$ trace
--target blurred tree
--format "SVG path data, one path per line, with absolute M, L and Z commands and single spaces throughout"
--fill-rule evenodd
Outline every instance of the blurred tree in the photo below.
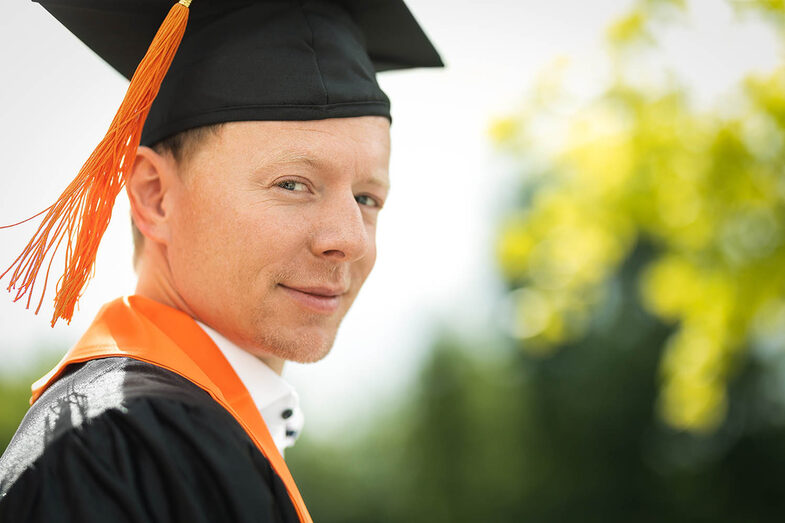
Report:
M 608 36 L 614 67 L 610 88 L 562 122 L 565 138 L 556 144 L 537 141 L 544 121 L 562 118 L 551 111 L 568 97 L 550 74 L 523 112 L 497 122 L 491 130 L 500 146 L 520 161 L 524 175 L 519 208 L 506 219 L 499 238 L 498 260 L 511 289 L 515 320 L 514 334 L 528 353 L 548 353 L 560 345 L 584 339 L 599 305 L 608 299 L 609 282 L 641 241 L 654 245 L 654 255 L 638 276 L 641 303 L 653 314 L 676 327 L 666 342 L 660 368 L 662 380 L 658 403 L 660 413 L 671 426 L 696 431 L 714 431 L 725 418 L 728 407 L 727 384 L 752 345 L 780 343 L 785 335 L 785 150 L 785 68 L 744 81 L 735 111 L 698 112 L 689 105 L 687 91 L 668 75 L 651 75 L 652 82 L 641 80 L 642 63 L 656 41 L 657 28 L 678 16 L 686 2 L 670 0 L 643 0 L 609 29 Z M 783 17 L 783 2 L 742 2 L 738 9 L 755 10 L 776 21 Z
M 658 392 L 656 375 L 665 342 L 674 330 L 641 306 L 638 297 L 638 275 L 656 254 L 654 247 L 640 242 L 607 284 L 614 298 L 606 301 L 581 340 L 563 344 L 547 357 L 513 349 L 491 339 L 469 340 L 442 334 L 405 402 L 395 412 L 387 412 L 362 433 L 347 425 L 345 440 L 332 444 L 303 441 L 287 452 L 287 459 L 315 520 L 321 522 L 503 523 L 628 522 L 779 522 L 785 509 L 785 427 L 782 404 L 776 405 L 764 389 L 775 368 L 750 361 L 742 365 L 730 386 L 726 423 L 710 435 L 675 430 L 658 420 L 653 406 Z M 778 354 L 779 369 L 785 368 L 785 354 Z
M 12 379 L 0 379 L 0 411 L 0 455 L 4 452 L 29 406 L 30 390 L 30 381 L 16 378 Z

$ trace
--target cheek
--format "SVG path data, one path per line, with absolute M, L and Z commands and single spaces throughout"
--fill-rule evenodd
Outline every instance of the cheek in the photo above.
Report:
M 200 197 L 198 193 L 187 195 L 179 201 L 172 231 L 171 246 L 169 257 L 173 274 L 177 281 L 187 285 L 212 285 L 213 280 L 217 283 L 222 280 L 226 284 L 226 280 L 236 273 L 236 265 L 238 252 L 237 245 L 242 245 L 243 241 L 241 237 L 245 232 L 243 227 L 238 226 L 237 219 L 233 214 L 232 207 L 225 205 L 223 195 L 217 194 L 212 198 Z
M 242 252 L 242 246 L 247 244 L 249 239 L 258 233 L 252 219 L 254 213 L 251 208 L 254 203 L 243 200 L 244 195 L 230 185 L 204 183 L 200 186 L 194 187 L 184 201 L 181 226 L 188 231 L 192 241 L 208 252 L 216 252 L 229 254 Z
M 354 269 L 354 277 L 362 283 L 369 275 L 375 264 L 377 254 L 375 234 L 375 227 L 369 227 L 368 231 L 369 241 L 369 246 L 365 256 L 362 259 L 358 260 Z
M 299 213 L 249 199 L 243 200 L 240 195 L 214 193 L 205 198 L 196 196 L 186 201 L 178 221 L 178 237 L 172 239 L 180 255 L 172 257 L 177 259 L 177 267 L 196 285 L 223 286 L 215 292 L 233 294 L 235 301 L 240 296 L 250 296 L 249 291 L 260 286 L 269 286 L 269 282 L 286 271 L 287 261 L 297 258 L 307 234 L 307 224 Z

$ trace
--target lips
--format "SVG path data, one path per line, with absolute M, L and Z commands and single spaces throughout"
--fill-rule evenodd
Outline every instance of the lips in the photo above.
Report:
M 330 297 L 339 296 L 343 294 L 348 291 L 341 288 L 319 287 L 302 287 L 286 286 L 282 284 L 284 287 L 304 293 L 325 297 Z
M 299 305 L 308 310 L 322 314 L 329 314 L 335 312 L 339 307 L 342 295 L 348 292 L 342 288 L 322 287 L 291 287 L 281 284 L 278 285 Z

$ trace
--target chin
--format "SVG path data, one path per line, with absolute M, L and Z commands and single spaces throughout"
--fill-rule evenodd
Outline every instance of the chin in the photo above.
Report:
M 324 358 L 331 351 L 337 331 L 332 331 L 327 333 L 318 331 L 313 332 L 308 329 L 303 329 L 293 333 L 283 333 L 279 332 L 265 333 L 257 339 L 256 346 L 262 348 L 267 353 L 286 360 L 301 363 L 314 363 Z
M 319 361 L 323 359 L 330 351 L 332 347 L 328 347 L 325 349 L 320 351 L 306 352 L 301 352 L 299 351 L 291 354 L 287 357 L 283 357 L 288 361 L 304 364 L 309 363 L 314 363 Z

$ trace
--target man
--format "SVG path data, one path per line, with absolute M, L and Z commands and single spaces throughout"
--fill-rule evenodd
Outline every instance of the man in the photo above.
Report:
M 33 405 L 0 462 L 0 521 L 311 521 L 281 454 L 298 432 L 296 404 L 278 377 L 285 361 L 314 362 L 328 353 L 340 322 L 375 263 L 375 227 L 389 190 L 389 102 L 374 80 L 376 69 L 441 65 L 438 56 L 402 2 L 257 1 L 195 0 L 185 35 L 146 120 L 132 164 L 118 158 L 139 235 L 136 294 L 107 304 L 82 338 L 55 369 L 33 386 Z M 155 26 L 169 7 L 159 0 L 100 2 L 43 3 L 47 9 L 127 77 Z M 130 144 L 130 136 L 110 129 L 111 151 Z M 157 48 L 172 53 L 157 37 L 139 69 L 146 73 Z M 114 122 L 137 124 L 138 107 Z M 136 75 L 126 99 L 136 99 Z M 168 33 L 174 6 L 160 33 Z M 91 242 L 91 229 L 75 242 Z M 86 211 L 103 208 L 103 200 Z

